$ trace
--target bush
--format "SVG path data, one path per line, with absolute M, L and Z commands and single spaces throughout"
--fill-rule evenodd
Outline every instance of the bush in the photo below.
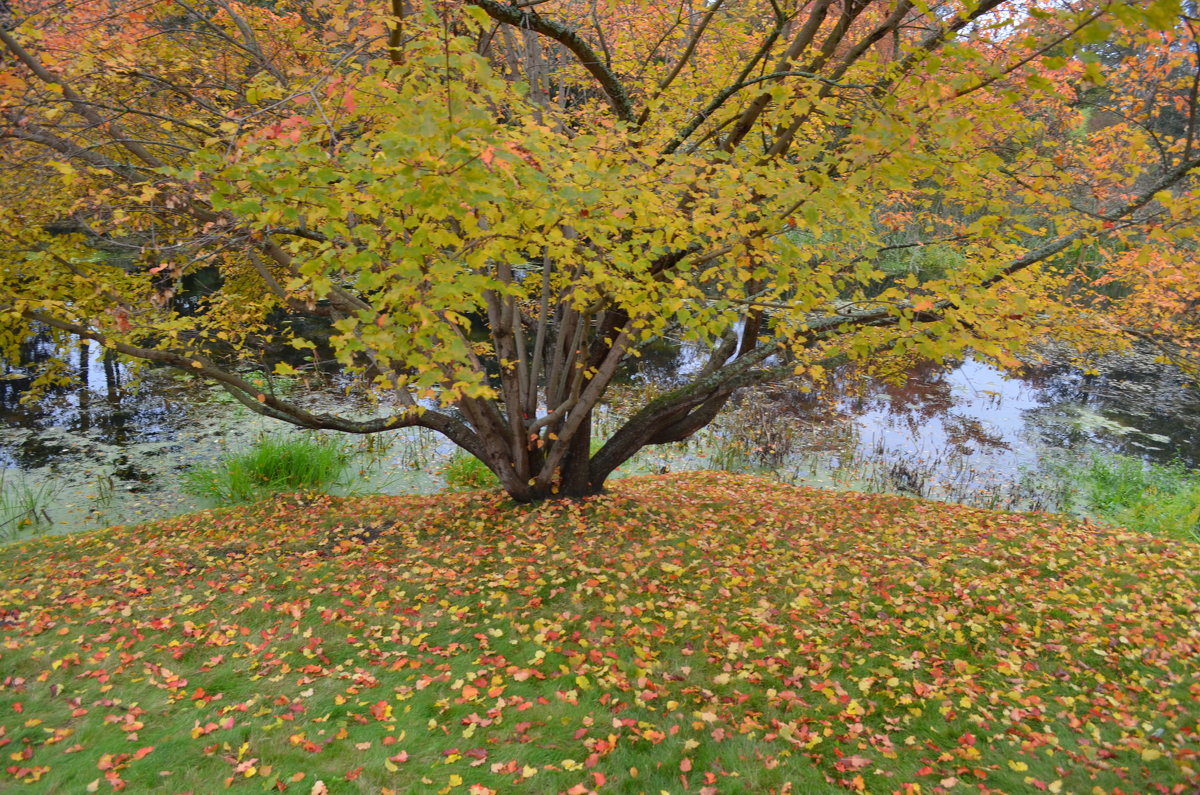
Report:
M 323 492 L 340 483 L 350 464 L 350 455 L 338 441 L 318 437 L 287 435 L 285 436 L 261 436 L 252 447 L 227 457 L 210 466 L 194 468 L 184 475 L 184 490 L 194 495 L 219 503 L 243 503 L 257 501 L 277 493 L 303 491 Z

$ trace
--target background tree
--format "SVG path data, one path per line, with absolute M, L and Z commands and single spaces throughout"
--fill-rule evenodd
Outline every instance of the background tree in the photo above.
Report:
M 1195 223 L 1197 51 L 1193 21 L 1171 0 L 1137 2 L 928 4 L 899 0 L 718 0 L 705 4 L 565 0 L 357 3 L 239 4 L 230 0 L 54 3 L 17 1 L 0 39 L 7 57 L 0 80 L 5 222 L 0 232 L 0 344 L 10 358 L 34 328 L 89 339 L 127 357 L 163 363 L 217 382 L 253 411 L 304 427 L 366 433 L 419 425 L 439 432 L 486 463 L 516 500 L 594 493 L 616 467 L 644 446 L 683 440 L 712 420 L 737 388 L 788 373 L 816 382 L 829 360 L 847 355 L 893 371 L 912 356 L 938 360 L 970 349 L 1008 364 L 1020 344 L 1053 332 L 1081 338 L 1110 331 L 1123 306 L 1081 306 L 1078 261 L 1105 245 L 1134 262 L 1190 262 Z M 268 345 L 316 346 L 282 319 L 308 314 L 328 319 L 337 360 L 382 400 L 379 416 L 357 418 L 315 411 L 243 376 L 238 364 L 256 361 L 286 376 L 295 368 L 263 358 Z M 663 337 L 706 351 L 704 364 L 632 414 L 592 453 L 594 411 L 623 364 Z M 1132 63 L 1175 108 L 1170 126 L 1139 82 L 1113 78 Z M 1121 112 L 1090 126 L 1081 103 L 1099 85 Z M 199 300 L 179 301 L 181 289 L 202 272 L 212 286 Z M 1195 272 L 1177 269 L 1190 290 Z

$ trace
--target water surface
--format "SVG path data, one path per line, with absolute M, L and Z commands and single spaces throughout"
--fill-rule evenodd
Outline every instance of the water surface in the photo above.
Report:
M 787 382 L 742 391 L 719 421 L 687 443 L 645 450 L 619 474 L 706 467 L 766 469 L 795 482 L 887 490 L 1008 507 L 1063 508 L 1052 492 L 1051 475 L 1099 453 L 1120 453 L 1155 462 L 1180 461 L 1200 467 L 1200 395 L 1175 371 L 1143 352 L 1100 359 L 1090 376 L 1058 354 L 1017 374 L 1009 374 L 970 358 L 947 367 L 919 365 L 902 384 L 860 380 L 850 368 L 836 372 L 826 392 L 808 395 Z M 50 533 L 143 520 L 199 508 L 203 504 L 181 491 L 181 474 L 190 467 L 214 461 L 265 432 L 296 432 L 252 413 L 215 388 L 168 369 L 148 369 L 138 376 L 105 356 L 97 345 L 76 347 L 66 365 L 79 376 L 75 388 L 52 388 L 40 401 L 24 401 L 30 382 L 12 365 L 0 383 L 0 461 L 7 484 L 52 491 Z M 409 430 L 351 442 L 363 446 L 344 490 L 392 493 L 431 492 L 443 487 L 438 472 L 454 448 L 430 432 Z M 646 356 L 601 416 L 612 425 L 621 415 L 622 393 L 642 398 L 697 364 L 684 350 L 667 348 Z M 379 410 L 333 387 L 317 396 L 323 408 L 369 413 Z M 35 363 L 55 354 L 47 339 L 31 345 L 27 357 Z

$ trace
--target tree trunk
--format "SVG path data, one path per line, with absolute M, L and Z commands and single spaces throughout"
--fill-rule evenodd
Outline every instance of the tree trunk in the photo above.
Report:
M 569 443 L 567 451 L 557 469 L 556 476 L 548 485 L 524 481 L 514 474 L 520 469 L 502 456 L 489 463 L 489 467 L 498 476 L 501 486 L 514 501 L 522 503 L 534 502 L 549 499 L 576 498 L 587 497 L 598 493 L 603 489 L 604 478 L 593 480 L 590 450 L 592 417 L 590 411 Z M 540 453 L 535 456 L 533 451 L 529 451 L 531 462 L 528 469 L 536 470 L 541 458 Z
M 591 429 L 593 417 L 590 411 L 582 425 L 569 444 L 569 450 L 560 467 L 561 481 L 559 485 L 559 494 L 566 497 L 580 497 L 587 496 L 600 492 L 604 481 L 594 485 L 591 478 L 590 457 L 590 449 Z

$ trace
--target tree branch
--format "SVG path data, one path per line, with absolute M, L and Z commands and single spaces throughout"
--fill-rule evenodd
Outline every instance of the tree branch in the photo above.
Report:
M 723 5 L 724 0 L 716 0 L 711 5 L 694 32 L 672 70 L 662 79 L 643 110 L 637 122 L 639 126 L 643 125 L 647 120 L 651 111 L 649 104 L 658 98 L 674 81 L 691 59 L 708 25 Z
M 24 318 L 98 343 L 107 349 L 134 358 L 166 364 L 193 375 L 215 381 L 248 408 L 259 414 L 304 428 L 332 430 L 355 434 L 369 434 L 410 427 L 423 427 L 439 432 L 477 457 L 483 458 L 483 447 L 477 434 L 467 425 L 454 417 L 435 411 L 409 408 L 402 415 L 368 420 L 355 420 L 327 413 L 316 414 L 261 390 L 254 384 L 217 366 L 205 356 L 142 347 L 118 340 L 80 324 L 60 319 L 37 310 L 23 309 L 10 305 L 0 305 L 0 311 L 17 312 Z
M 469 4 L 480 8 L 494 20 L 521 29 L 531 30 L 558 42 L 574 54 L 578 61 L 596 80 L 603 90 L 609 103 L 620 120 L 635 124 L 636 116 L 628 92 L 615 74 L 589 44 L 574 30 L 562 24 L 542 17 L 534 11 L 527 11 L 492 0 L 465 0 Z
M 17 41 L 11 34 L 0 28 L 0 42 L 42 82 L 59 88 L 64 99 L 69 103 L 75 113 L 97 127 L 102 128 L 107 125 L 114 139 L 127 139 L 125 133 L 115 121 L 104 119 L 66 82 L 52 73 Z M 123 147 L 152 168 L 161 168 L 166 164 L 134 139 L 122 140 Z

